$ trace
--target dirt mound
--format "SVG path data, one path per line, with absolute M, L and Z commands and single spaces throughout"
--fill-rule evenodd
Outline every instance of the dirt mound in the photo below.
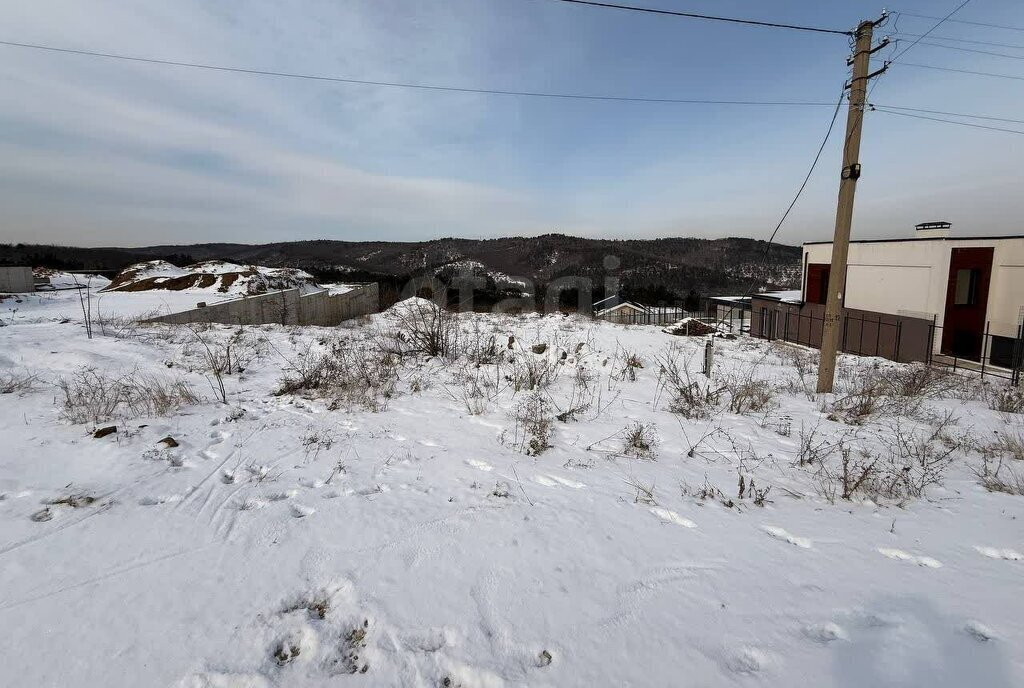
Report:
M 311 291 L 317 288 L 314 278 L 304 271 L 292 268 L 270 268 L 252 265 L 239 265 L 223 261 L 205 261 L 180 268 L 164 261 L 155 260 L 132 265 L 120 273 L 104 291 L 142 292 L 155 290 L 178 291 L 193 291 L 243 295 L 252 295 L 285 289 L 298 288 Z

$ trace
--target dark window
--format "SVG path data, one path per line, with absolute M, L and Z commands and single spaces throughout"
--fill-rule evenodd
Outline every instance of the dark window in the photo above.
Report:
M 976 305 L 977 301 L 977 288 L 981 270 L 977 269 L 958 269 L 956 273 L 956 279 L 954 299 L 954 305 Z

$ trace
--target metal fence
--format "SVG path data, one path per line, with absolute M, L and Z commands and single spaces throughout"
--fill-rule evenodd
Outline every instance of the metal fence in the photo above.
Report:
M 991 330 L 991 324 L 987 322 L 983 332 L 955 332 L 947 348 L 943 346 L 944 328 L 933 323 L 930 329 L 930 341 L 933 345 L 927 360 L 929 364 L 947 366 L 957 370 L 971 370 L 979 373 L 984 380 L 985 376 L 1007 380 L 1012 386 L 1019 386 L 1024 370 L 1024 325 L 1018 325 L 1015 337 L 993 334 Z
M 618 324 L 639 325 L 654 325 L 661 326 L 673 324 L 688 317 L 705 322 L 715 322 L 715 312 L 713 308 L 694 311 L 681 308 L 656 306 L 648 307 L 643 310 L 637 310 L 627 307 L 621 308 L 595 316 L 598 319 Z
M 877 356 L 900 362 L 923 361 L 930 355 L 930 321 L 846 313 L 841 324 L 840 348 L 842 352 L 866 356 Z M 771 340 L 780 340 L 820 348 L 824 323 L 824 313 L 780 311 L 762 308 L 757 314 L 758 324 L 752 331 L 757 336 Z

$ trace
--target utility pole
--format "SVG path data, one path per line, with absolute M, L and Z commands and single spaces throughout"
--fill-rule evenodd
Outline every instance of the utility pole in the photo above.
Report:
M 817 386 L 817 392 L 832 392 L 836 361 L 839 344 L 846 279 L 847 265 L 856 183 L 860 175 L 859 153 L 869 80 L 885 71 L 887 65 L 874 73 L 869 73 L 871 54 L 888 45 L 888 39 L 873 49 L 871 45 L 874 28 L 884 22 L 887 16 L 884 12 L 880 19 L 863 21 L 856 30 L 856 42 L 853 56 L 849 60 L 853 67 L 852 79 L 849 85 L 850 97 L 839 194 L 823 328 Z

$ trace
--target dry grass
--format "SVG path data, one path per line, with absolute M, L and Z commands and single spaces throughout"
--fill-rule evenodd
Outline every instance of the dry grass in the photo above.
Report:
M 33 391 L 38 388 L 40 381 L 40 375 L 23 370 L 4 369 L 6 370 L 0 370 L 0 394 L 15 394 L 22 395 Z
M 98 423 L 120 418 L 131 418 L 169 415 L 182 406 L 201 403 L 201 399 L 182 378 L 168 378 L 142 373 L 137 370 L 114 374 L 101 372 L 94 368 L 84 367 L 69 377 L 61 377 L 57 384 L 62 395 L 61 404 L 61 418 L 73 423 Z

